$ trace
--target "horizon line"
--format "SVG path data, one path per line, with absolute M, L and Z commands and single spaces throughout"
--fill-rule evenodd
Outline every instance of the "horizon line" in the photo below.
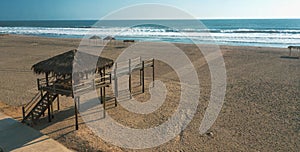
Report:
M 300 19 L 300 18 L 199 18 L 191 19 L 187 18 L 171 19 L 169 18 L 163 19 L 164 18 L 160 19 L 142 19 L 136 18 L 138 19 L 105 19 L 102 21 L 127 21 L 144 20 L 264 20 L 262 19 L 271 20 L 288 20 L 292 19 L 293 20 Z M 17 19 L 1 20 L 0 18 L 0 21 L 93 21 L 102 20 L 100 19 Z

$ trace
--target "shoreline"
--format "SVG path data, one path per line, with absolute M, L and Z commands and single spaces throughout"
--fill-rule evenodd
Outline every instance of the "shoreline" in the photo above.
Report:
M 289 46 L 285 47 L 265 46 L 247 45 L 243 45 L 225 44 L 221 44 L 203 43 L 191 43 L 175 42 L 157 41 L 136 41 L 135 39 L 135 42 L 139 42 L 156 43 L 167 43 L 183 45 L 212 45 L 220 47 L 227 47 L 225 46 L 232 47 L 248 47 L 263 48 L 280 49 L 287 49 L 288 47 Z M 35 35 L 31 35 L 15 34 L 7 34 L 3 33 L 5 34 L 0 34 L 0 38 L 2 36 L 6 36 L 27 37 L 38 38 L 55 39 L 73 40 L 81 40 L 84 38 L 80 38 L 64 37 L 51 37 Z M 117 40 L 115 41 L 123 42 L 123 40 Z

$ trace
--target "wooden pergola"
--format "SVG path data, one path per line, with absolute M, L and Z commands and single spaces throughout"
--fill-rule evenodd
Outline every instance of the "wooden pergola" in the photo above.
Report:
M 33 122 L 38 119 L 48 110 L 48 118 L 50 123 L 53 116 L 53 102 L 57 99 L 57 107 L 59 111 L 59 95 L 64 96 L 70 97 L 74 98 L 74 88 L 79 86 L 79 90 L 84 90 L 85 88 L 80 89 L 81 85 L 80 82 L 73 82 L 79 77 L 88 77 L 88 73 L 98 73 L 100 77 L 99 81 L 95 84 L 94 80 L 92 87 L 96 86 L 101 90 L 100 94 L 102 99 L 103 94 L 105 97 L 105 87 L 109 86 L 111 82 L 111 76 L 105 74 L 105 69 L 111 68 L 114 63 L 113 60 L 93 55 L 75 50 L 71 50 L 35 64 L 31 67 L 36 74 L 44 74 L 45 78 L 41 79 L 37 79 L 37 83 L 39 92 L 29 103 L 22 107 L 23 114 L 23 118 L 22 122 L 27 122 L 25 121 L 30 120 Z M 75 114 L 76 130 L 78 130 L 77 104 L 74 99 L 75 110 Z M 75 73 L 73 67 L 80 70 Z M 105 81 L 109 79 L 109 82 Z

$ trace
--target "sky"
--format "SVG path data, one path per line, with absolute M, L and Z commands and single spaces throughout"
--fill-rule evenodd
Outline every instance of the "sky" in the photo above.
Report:
M 195 17 L 201 19 L 244 19 L 279 18 L 300 18 L 300 12 L 298 7 L 300 6 L 300 0 L 0 0 L 0 20 L 90 20 L 95 19 L 97 20 L 110 13 L 122 8 L 134 5 L 146 3 L 154 3 L 173 6 L 183 10 Z M 142 11 L 138 13 L 142 16 L 146 13 Z

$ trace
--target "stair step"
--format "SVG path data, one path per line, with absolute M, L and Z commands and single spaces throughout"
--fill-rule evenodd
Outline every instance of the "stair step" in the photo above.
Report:
M 41 104 L 43 105 L 38 105 L 38 107 L 36 108 L 42 109 L 47 107 L 47 104 Z
M 44 113 L 47 108 L 48 108 L 49 104 L 52 104 L 57 97 L 57 95 L 55 94 L 51 94 L 47 93 L 43 95 L 41 99 L 37 102 L 35 106 L 26 116 L 22 121 L 22 122 L 27 123 L 28 123 L 29 120 L 33 122 L 34 124 L 34 121 L 40 118 L 43 113 Z
M 33 116 L 39 115 L 39 112 L 34 111 L 32 112 Z

